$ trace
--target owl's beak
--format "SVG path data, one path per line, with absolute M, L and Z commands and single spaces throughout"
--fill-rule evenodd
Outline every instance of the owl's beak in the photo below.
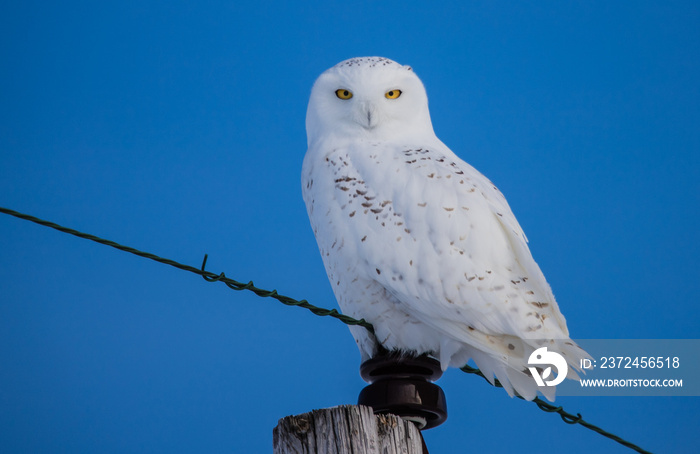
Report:
M 357 119 L 361 126 L 368 130 L 373 128 L 378 124 L 379 116 L 376 107 L 373 103 L 365 101 L 360 104 L 360 114 Z

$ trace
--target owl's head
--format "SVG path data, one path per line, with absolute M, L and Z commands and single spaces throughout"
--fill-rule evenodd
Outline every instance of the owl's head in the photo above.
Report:
M 386 58 L 376 57 L 350 58 L 323 72 L 313 86 L 307 111 L 306 124 L 309 146 L 317 140 L 325 138 L 348 139 L 365 138 L 369 140 L 390 140 L 399 138 L 404 139 L 415 134 L 425 138 L 434 135 L 429 114 L 427 96 L 422 83 L 409 66 L 404 66 Z

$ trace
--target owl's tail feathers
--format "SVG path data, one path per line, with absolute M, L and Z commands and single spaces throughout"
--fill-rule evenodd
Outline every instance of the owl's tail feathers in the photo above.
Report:
M 529 401 L 535 399 L 539 390 L 549 401 L 554 401 L 556 392 L 556 387 L 539 387 L 527 369 L 522 371 L 514 369 L 512 365 L 504 363 L 485 353 L 479 352 L 472 357 L 477 366 L 493 385 L 497 378 L 501 385 L 511 398 L 517 395 Z
M 585 370 L 581 366 L 583 359 L 592 359 L 591 355 L 584 350 L 570 339 L 556 339 L 552 341 L 554 344 L 554 350 L 562 354 L 562 355 L 566 360 L 569 366 L 568 371 L 567 378 L 579 381 L 580 378 L 576 371 L 585 373 Z
M 496 386 L 496 378 L 511 397 L 517 394 L 531 400 L 535 398 L 537 394 L 536 384 L 532 378 L 514 370 L 509 364 L 506 356 L 498 358 L 492 353 L 487 353 L 475 347 L 452 340 L 444 340 L 441 344 L 440 361 L 444 371 L 448 366 L 457 367 L 462 367 L 472 358 L 484 376 L 492 385 Z
M 539 392 L 552 403 L 555 399 L 556 393 L 556 386 L 538 386 L 528 367 L 528 357 L 536 349 L 524 341 L 514 342 L 513 338 L 508 338 L 508 344 L 516 344 L 514 350 L 494 349 L 488 352 L 474 346 L 451 340 L 441 342 L 440 361 L 444 371 L 448 366 L 460 367 L 467 363 L 471 357 L 491 384 L 495 385 L 496 378 L 502 386 L 511 397 L 518 395 L 527 400 L 534 400 Z M 547 341 L 549 348 L 562 354 L 568 363 L 568 370 L 566 378 L 576 380 L 580 379 L 576 371 L 582 371 L 580 366 L 582 358 L 591 358 L 586 352 L 569 339 Z

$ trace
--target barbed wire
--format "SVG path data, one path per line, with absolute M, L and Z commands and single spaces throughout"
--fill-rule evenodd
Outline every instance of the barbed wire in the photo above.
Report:
M 542 411 L 559 414 L 563 422 L 570 424 L 579 424 L 584 427 L 640 453 L 645 454 L 652 454 L 652 453 L 607 431 L 584 420 L 580 413 L 574 415 L 565 411 L 562 406 L 555 406 L 537 397 L 531 401 L 536 404 Z M 478 368 L 474 368 L 468 365 L 466 365 L 459 369 L 466 373 L 477 375 L 485 379 L 490 384 L 495 387 L 503 388 L 503 386 L 497 378 L 492 384 L 487 378 Z M 523 397 L 516 394 L 519 399 L 526 400 Z
M 208 257 L 205 253 L 201 268 L 197 268 L 130 247 L 119 244 L 115 242 L 69 228 L 6 208 L 0 207 L 0 212 L 72 235 L 114 248 L 137 256 L 145 258 L 202 276 L 207 282 L 222 282 L 230 288 L 237 291 L 248 290 L 260 297 L 269 297 L 277 300 L 285 305 L 302 307 L 319 316 L 329 316 L 335 318 L 348 325 L 360 325 L 374 333 L 372 325 L 364 320 L 358 320 L 340 313 L 335 309 L 330 310 L 312 305 L 305 300 L 299 301 L 287 296 L 279 294 L 276 290 L 269 291 L 256 287 L 252 281 L 245 283 L 226 277 L 224 273 L 217 274 L 204 270 Z
M 372 325 L 363 319 L 358 320 L 340 313 L 335 309 L 327 309 L 312 305 L 305 300 L 299 300 L 280 294 L 275 290 L 270 291 L 256 287 L 252 281 L 245 283 L 226 277 L 224 273 L 216 274 L 205 270 L 208 257 L 206 253 L 200 269 L 165 258 L 89 234 L 65 227 L 55 223 L 9 209 L 0 207 L 0 212 L 11 216 L 47 227 L 81 238 L 85 239 L 164 264 L 199 275 L 209 282 L 221 282 L 231 289 L 239 291 L 245 290 L 250 291 L 260 297 L 267 297 L 272 298 L 288 306 L 295 306 L 304 308 L 319 316 L 328 316 L 336 319 L 349 326 L 362 326 L 374 334 L 374 329 Z M 653 454 L 644 449 L 584 420 L 580 413 L 574 415 L 567 412 L 560 406 L 555 406 L 536 397 L 533 401 L 542 411 L 559 414 L 563 422 L 570 424 L 578 424 L 642 454 Z M 466 373 L 480 376 L 493 386 L 503 388 L 498 378 L 492 384 L 479 369 L 466 365 L 460 369 Z M 521 396 L 516 396 L 524 400 Z

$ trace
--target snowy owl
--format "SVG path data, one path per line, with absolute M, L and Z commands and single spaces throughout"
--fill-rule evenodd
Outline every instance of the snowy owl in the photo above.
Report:
M 306 116 L 308 149 L 303 162 L 301 191 L 331 286 L 343 312 L 355 318 L 363 318 L 375 327 L 375 336 L 362 327 L 350 327 L 364 361 L 374 356 L 380 347 L 412 354 L 429 354 L 439 360 L 442 368 L 464 366 L 471 357 L 492 383 L 495 375 L 509 394 L 534 399 L 538 390 L 552 401 L 555 388 L 538 387 L 528 368 L 528 358 L 536 350 L 546 345 L 563 354 L 569 365 L 578 370 L 579 360 L 589 356 L 569 339 L 567 326 L 551 290 L 529 250 L 525 236 L 503 195 L 487 178 L 457 156 L 436 137 L 432 127 L 425 88 L 412 69 L 385 58 L 369 57 L 348 59 L 322 73 L 313 86 Z M 579 378 L 570 366 L 568 378 Z

